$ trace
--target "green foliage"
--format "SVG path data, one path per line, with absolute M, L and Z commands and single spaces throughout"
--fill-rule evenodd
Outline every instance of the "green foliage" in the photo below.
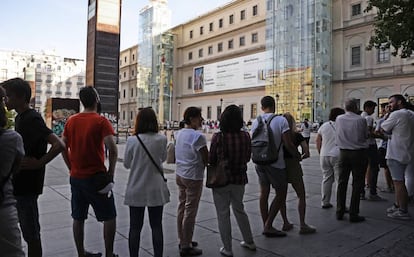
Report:
M 368 0 L 368 5 L 364 12 L 368 12 L 372 10 L 377 10 L 377 12 L 374 23 L 375 31 L 375 35 L 371 37 L 367 49 L 370 50 L 374 47 L 377 48 L 385 49 L 393 47 L 392 53 L 395 57 L 399 54 L 402 58 L 410 57 L 413 53 L 414 49 L 414 0 Z
M 17 114 L 13 111 L 6 110 L 6 115 L 8 119 L 8 124 L 7 122 L 6 128 L 14 128 L 14 119 L 16 115 Z

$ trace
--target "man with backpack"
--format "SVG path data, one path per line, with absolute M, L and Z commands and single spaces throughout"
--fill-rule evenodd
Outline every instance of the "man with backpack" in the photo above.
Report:
M 273 222 L 278 212 L 282 206 L 286 204 L 287 186 L 287 177 L 284 160 L 283 151 L 280 150 L 283 144 L 293 157 L 300 158 L 300 154 L 297 149 L 293 144 L 288 133 L 289 127 L 287 120 L 282 116 L 277 116 L 274 114 L 275 110 L 275 99 L 270 96 L 266 96 L 261 99 L 261 108 L 264 113 L 255 120 L 252 126 L 252 159 L 256 166 L 256 171 L 258 175 L 261 190 L 260 193 L 260 210 L 264 226 L 263 234 L 267 237 L 277 237 L 286 236 L 286 233 L 278 230 L 273 227 Z M 270 190 L 270 184 L 275 189 L 276 195 L 269 208 L 268 201 Z

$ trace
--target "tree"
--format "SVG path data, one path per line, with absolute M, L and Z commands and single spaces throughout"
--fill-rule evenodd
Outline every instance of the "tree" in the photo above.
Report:
M 371 50 L 373 47 L 383 49 L 393 48 L 392 54 L 395 56 L 399 55 L 403 58 L 409 57 L 414 54 L 414 0 L 368 0 L 368 5 L 364 12 L 369 12 L 375 8 L 377 12 L 374 23 L 375 31 L 375 35 L 371 37 L 367 49 Z

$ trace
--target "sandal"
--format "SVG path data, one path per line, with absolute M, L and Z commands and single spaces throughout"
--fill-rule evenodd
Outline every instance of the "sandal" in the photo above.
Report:
M 300 234 L 311 234 L 316 232 L 316 228 L 313 227 L 308 225 L 303 225 L 305 226 L 301 226 L 299 233 Z
M 290 223 L 287 223 L 283 225 L 282 230 L 283 231 L 289 231 L 293 229 L 294 225 Z

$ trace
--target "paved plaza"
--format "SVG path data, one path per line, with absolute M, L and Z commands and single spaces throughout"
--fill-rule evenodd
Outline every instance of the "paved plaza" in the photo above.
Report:
M 335 217 L 335 208 L 323 209 L 320 206 L 321 193 L 320 192 L 321 174 L 318 156 L 312 136 L 311 143 L 311 157 L 303 161 L 304 177 L 307 195 L 307 223 L 317 228 L 317 234 L 299 235 L 297 204 L 297 199 L 294 190 L 289 186 L 287 201 L 288 216 L 295 226 L 285 238 L 267 238 L 262 235 L 262 223 L 259 211 L 259 186 L 253 163 L 249 162 L 248 169 L 249 182 L 246 186 L 244 201 L 246 210 L 249 216 L 257 251 L 253 252 L 239 246 L 242 238 L 234 218 L 232 217 L 233 252 L 235 257 L 308 256 L 341 256 L 345 257 L 364 256 L 414 256 L 414 221 L 399 221 L 387 218 L 385 210 L 393 203 L 393 194 L 381 193 L 389 201 L 379 202 L 361 201 L 361 215 L 367 218 L 366 222 L 355 224 L 348 221 L 347 214 L 344 220 L 338 222 Z M 44 257 L 73 257 L 77 256 L 72 234 L 72 220 L 70 214 L 70 191 L 68 171 L 64 164 L 63 159 L 59 156 L 47 165 L 44 193 L 39 197 Z M 218 231 L 216 214 L 210 189 L 204 188 L 197 217 L 194 237 L 203 251 L 203 256 L 220 256 L 219 250 L 222 245 Z M 129 208 L 123 204 L 125 190 L 129 172 L 121 165 L 125 144 L 121 141 L 118 146 L 120 160 L 117 164 L 114 192 L 118 214 L 115 252 L 121 257 L 128 257 Z M 174 165 L 166 165 L 168 184 L 171 194 L 171 202 L 165 206 L 163 223 L 164 233 L 164 256 L 179 256 L 176 226 L 176 214 L 178 195 L 177 187 L 175 183 Z M 85 225 L 85 244 L 89 250 L 103 252 L 102 225 L 96 221 L 92 209 Z M 152 244 L 149 223 L 146 217 L 141 238 L 140 257 L 152 256 Z M 384 176 L 381 170 L 378 186 L 385 187 Z M 275 221 L 275 226 L 280 229 L 282 224 L 279 214 Z M 414 214 L 414 207 L 411 203 L 409 207 L 410 214 Z M 331 203 L 336 204 L 335 200 Z

